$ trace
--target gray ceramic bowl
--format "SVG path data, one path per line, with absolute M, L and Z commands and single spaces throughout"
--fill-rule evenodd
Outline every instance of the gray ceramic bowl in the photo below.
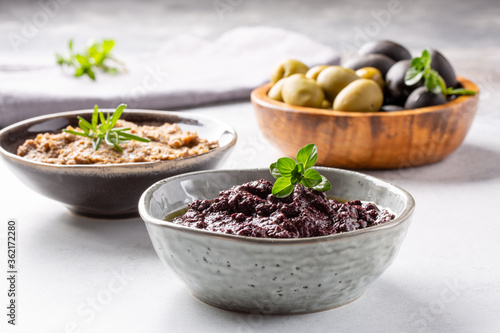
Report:
M 57 132 L 69 125 L 77 126 L 77 115 L 90 119 L 92 110 L 59 113 L 33 118 L 9 126 L 0 131 L 0 154 L 14 174 L 27 185 L 39 193 L 63 203 L 71 210 L 82 215 L 114 218 L 138 215 L 137 204 L 141 194 L 152 184 L 167 177 L 187 172 L 214 168 L 225 159 L 236 141 L 237 135 L 233 128 L 220 121 L 206 117 L 190 114 L 161 111 L 139 110 L 126 110 L 121 118 L 139 124 L 159 125 L 166 122 L 178 123 L 182 130 L 197 131 L 199 136 L 211 140 L 219 140 L 220 147 L 201 155 L 177 160 L 154 162 L 107 165 L 56 165 L 29 160 L 16 155 L 17 147 L 27 139 L 35 137 L 38 133 Z
M 223 234 L 186 227 L 163 221 L 164 217 L 182 208 L 195 199 L 212 199 L 218 196 L 219 191 L 228 189 L 235 185 L 262 178 L 273 180 L 267 169 L 194 172 L 169 178 L 156 183 L 143 194 L 139 202 L 139 211 L 146 224 L 153 245 L 162 261 L 173 269 L 198 299 L 214 306 L 234 311 L 270 314 L 295 314 L 325 310 L 346 304 L 360 297 L 393 261 L 409 227 L 414 208 L 414 200 L 410 194 L 401 188 L 367 175 L 339 169 L 325 168 L 315 168 L 329 179 L 333 186 L 327 195 L 348 200 L 359 199 L 374 202 L 381 207 L 388 208 L 396 214 L 396 218 L 389 223 L 361 230 L 335 235 L 301 239 L 265 239 Z

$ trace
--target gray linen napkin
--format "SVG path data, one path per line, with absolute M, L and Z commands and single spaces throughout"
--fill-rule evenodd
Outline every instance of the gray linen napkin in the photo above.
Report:
M 34 116 L 71 110 L 90 109 L 96 104 L 103 108 L 113 108 L 122 103 L 127 103 L 129 108 L 154 109 L 164 110 L 248 98 L 252 89 L 268 81 L 272 68 L 282 60 L 289 58 L 299 59 L 310 66 L 318 64 L 339 64 L 339 54 L 331 48 L 316 42 L 303 35 L 277 28 L 265 27 L 241 27 L 227 32 L 211 42 L 188 35 L 183 35 L 168 41 L 150 53 L 128 58 L 124 55 L 115 55 L 127 64 L 128 73 L 113 76 L 99 73 L 95 82 L 86 77 L 76 78 L 52 63 L 45 66 L 0 65 L 0 128 Z

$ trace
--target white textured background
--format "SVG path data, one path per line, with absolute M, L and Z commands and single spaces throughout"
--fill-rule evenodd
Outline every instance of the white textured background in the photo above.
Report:
M 387 24 L 376 27 L 374 14 L 387 9 L 389 1 L 221 1 L 231 6 L 232 10 L 219 17 L 211 1 L 136 1 L 72 1 L 61 5 L 57 14 L 14 52 L 7 35 L 21 31 L 24 17 L 29 21 L 39 9 L 37 2 L 10 1 L 0 3 L 0 58 L 3 64 L 51 63 L 54 51 L 64 50 L 68 37 L 84 42 L 88 37 L 114 37 L 118 42 L 116 54 L 130 55 L 155 48 L 168 39 L 185 33 L 212 40 L 225 31 L 240 25 L 266 25 L 283 27 L 303 33 L 340 51 L 372 27 L 374 39 L 394 39 L 407 45 L 414 51 L 428 46 L 441 49 L 454 64 L 457 72 L 477 83 L 481 89 L 481 99 L 477 117 L 463 145 L 447 159 L 434 165 L 404 170 L 368 172 L 404 187 L 414 195 L 417 205 L 413 223 L 395 263 L 377 280 L 364 297 L 349 305 L 335 310 L 307 315 L 284 317 L 263 317 L 225 312 L 196 301 L 170 270 L 162 266 L 151 245 L 142 222 L 138 219 L 110 221 L 84 219 L 69 214 L 63 206 L 31 191 L 22 184 L 0 163 L 0 207 L 2 250 L 5 244 L 4 223 L 9 216 L 19 219 L 20 310 L 18 327 L 8 328 L 8 332 L 70 332 L 73 321 L 81 332 L 439 332 L 500 332 L 500 219 L 498 211 L 500 197 L 500 62 L 500 7 L 497 0 L 469 1 L 400 1 L 401 13 L 392 16 Z M 281 155 L 278 151 L 268 146 L 260 134 L 249 102 L 243 102 L 199 108 L 188 111 L 223 118 L 238 130 L 239 141 L 226 167 L 265 167 Z M 109 292 L 109 284 L 121 286 L 117 274 L 124 278 L 121 290 L 92 316 L 88 306 L 92 299 Z M 0 305 L 5 301 L 5 288 L 0 283 Z M 4 315 L 0 313 L 0 328 L 6 327 Z

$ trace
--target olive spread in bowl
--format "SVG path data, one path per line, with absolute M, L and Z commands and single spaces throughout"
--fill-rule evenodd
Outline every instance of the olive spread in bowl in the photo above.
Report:
M 355 200 L 344 203 L 331 199 L 323 192 L 307 188 L 299 184 L 294 189 L 292 195 L 284 198 L 278 198 L 272 195 L 273 184 L 269 180 L 262 179 L 235 186 L 228 190 L 220 192 L 219 197 L 212 201 L 208 200 L 197 200 L 189 204 L 189 208 L 185 214 L 172 220 L 174 223 L 199 229 L 235 235 L 265 238 L 301 238 L 323 236 L 361 229 L 390 221 L 396 216 L 385 209 L 379 209 L 374 203 L 363 203 L 359 200 Z
M 337 214 L 349 216 L 345 228 L 351 227 L 360 222 L 350 218 L 358 214 L 370 220 L 377 209 L 365 206 L 367 214 L 359 213 L 360 202 L 350 202 L 351 208 L 330 201 L 322 195 L 307 197 L 316 191 L 297 184 L 294 189 L 305 201 L 296 197 L 295 192 L 288 196 L 267 201 L 273 176 L 266 167 L 261 169 L 213 170 L 183 174 L 165 179 L 154 184 L 142 195 L 139 204 L 139 211 L 144 220 L 153 246 L 162 262 L 170 267 L 185 284 L 195 297 L 208 304 L 227 310 L 270 315 L 306 313 L 330 309 L 352 302 L 364 294 L 369 287 L 393 262 L 404 239 L 410 223 L 414 208 L 414 200 L 407 192 L 393 185 L 367 175 L 340 169 L 318 167 L 314 169 L 333 182 L 331 189 L 323 193 L 330 197 L 350 200 L 359 199 L 363 202 L 372 202 L 393 212 L 395 219 L 362 229 L 318 237 L 292 238 L 249 237 L 188 227 L 164 219 L 179 213 L 190 202 L 197 202 L 197 209 L 207 206 L 203 211 L 210 212 L 215 219 L 216 213 L 210 211 L 209 206 L 226 204 L 224 199 L 210 204 L 221 193 L 229 194 L 227 204 L 241 210 L 248 209 L 244 215 L 260 210 L 260 214 L 272 216 L 289 215 L 292 219 L 297 213 L 291 201 L 301 205 L 307 201 L 307 207 L 299 207 L 305 220 L 311 219 L 317 213 L 321 212 L 333 217 Z M 295 224 L 295 228 L 306 227 L 315 230 L 327 229 L 327 219 L 318 219 L 318 228 L 309 223 Z M 227 190 L 234 187 L 251 194 L 253 203 L 240 196 L 237 191 L 232 194 Z M 263 211 L 272 205 L 281 206 L 282 211 Z M 234 216 L 235 220 L 242 218 L 239 212 Z M 330 202 L 336 213 L 327 208 Z M 292 234 L 292 225 L 290 229 L 282 232 Z M 342 229 L 339 215 L 338 226 Z M 381 297 L 381 302 L 389 301 Z

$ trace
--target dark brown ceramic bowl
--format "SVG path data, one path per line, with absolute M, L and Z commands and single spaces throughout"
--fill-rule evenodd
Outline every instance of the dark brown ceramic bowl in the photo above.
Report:
M 396 169 L 429 164 L 442 160 L 458 148 L 463 141 L 471 125 L 477 110 L 479 95 L 459 97 L 445 104 L 417 109 L 392 112 L 346 112 L 289 105 L 272 99 L 266 96 L 272 84 L 267 84 L 253 90 L 251 97 L 258 123 L 265 137 L 275 146 L 289 156 L 293 156 L 303 146 L 309 143 L 315 143 L 318 148 L 318 165 L 352 169 Z M 456 78 L 464 88 L 478 92 L 478 88 L 473 82 L 461 77 Z
M 18 178 L 29 187 L 43 195 L 63 203 L 72 211 L 82 215 L 109 218 L 133 217 L 138 215 L 138 202 L 141 195 L 152 184 L 164 178 L 183 173 L 214 168 L 225 159 L 237 140 L 237 135 L 233 128 L 221 121 L 196 115 L 162 111 L 138 110 L 126 110 L 121 118 L 139 124 L 160 125 L 166 122 L 179 124 L 182 130 L 196 131 L 200 137 L 210 140 L 219 140 L 220 147 L 203 154 L 192 157 L 169 161 L 104 165 L 57 165 L 33 161 L 16 155 L 17 149 L 26 139 L 34 138 L 38 133 L 57 132 L 69 125 L 77 126 L 77 115 L 90 119 L 92 110 L 59 113 L 33 118 L 9 126 L 0 131 L 0 154 L 7 165 Z

